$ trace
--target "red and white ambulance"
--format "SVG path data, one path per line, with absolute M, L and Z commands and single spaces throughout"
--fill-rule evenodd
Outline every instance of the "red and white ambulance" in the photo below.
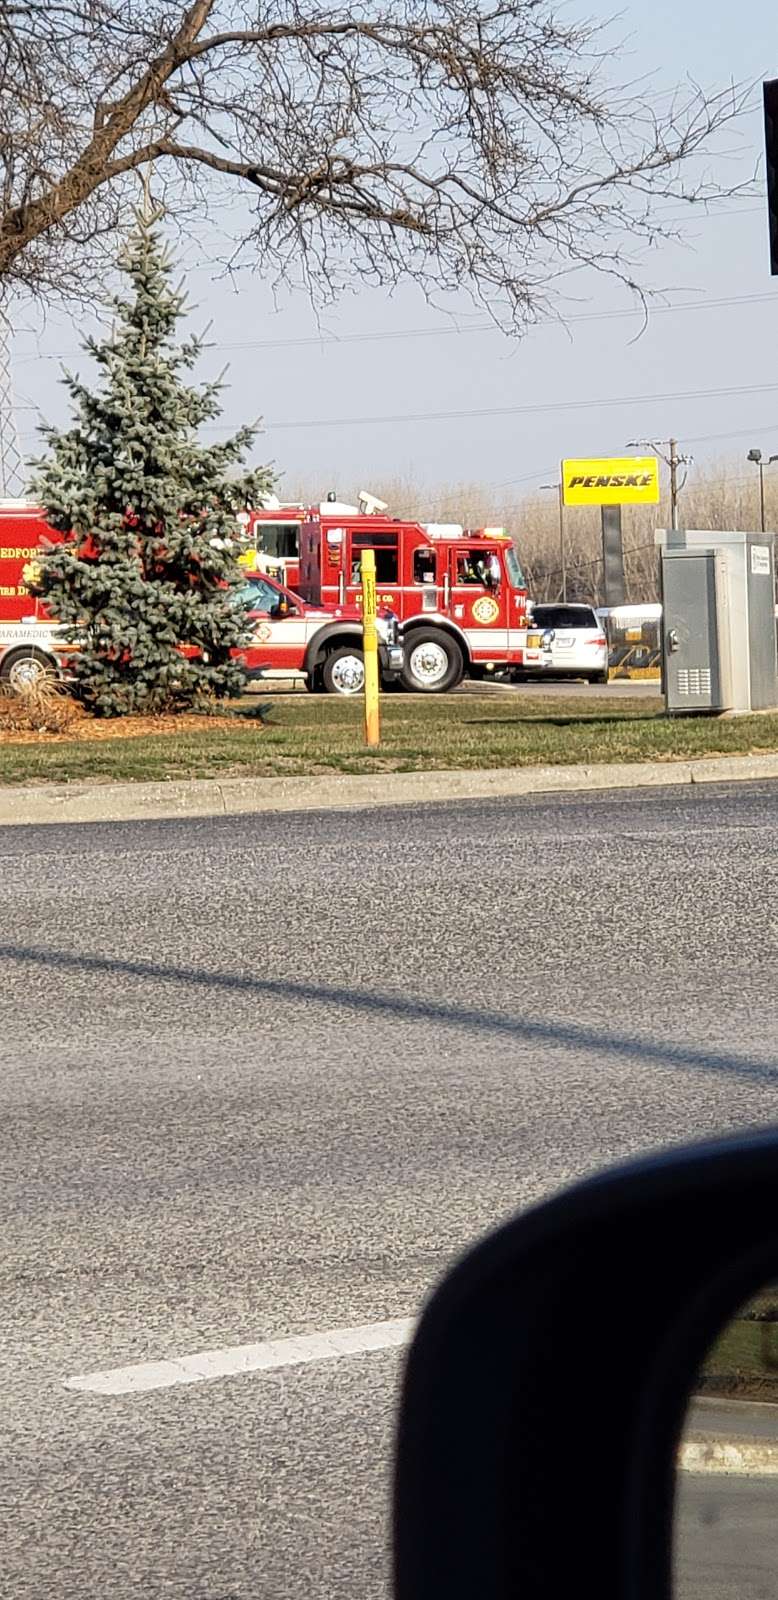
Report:
M 480 677 L 523 664 L 526 641 L 528 590 L 512 540 L 503 529 L 488 527 L 469 532 L 457 524 L 425 524 L 391 518 L 374 498 L 363 493 L 360 507 L 326 501 L 310 511 L 299 532 L 300 577 L 296 586 L 307 603 L 327 606 L 357 604 L 361 596 L 360 563 L 364 549 L 375 550 L 378 600 L 398 616 L 406 655 L 400 681 L 407 690 L 434 693 L 450 690 L 465 676 Z
M 310 604 L 262 572 L 246 570 L 235 600 L 245 608 L 253 632 L 249 645 L 236 653 L 245 662 L 249 678 L 304 678 L 309 688 L 345 695 L 360 693 L 364 686 L 361 609 L 354 603 L 332 607 Z M 62 676 L 75 647 L 64 642 L 61 629 L 47 616 L 44 605 L 34 597 L 25 581 L 25 570 L 34 565 L 42 546 L 56 542 L 59 536 L 49 527 L 40 508 L 24 501 L 0 501 L 0 680 L 20 689 L 48 676 Z M 383 606 L 377 620 L 380 672 L 385 685 L 397 680 L 404 660 L 397 619 Z

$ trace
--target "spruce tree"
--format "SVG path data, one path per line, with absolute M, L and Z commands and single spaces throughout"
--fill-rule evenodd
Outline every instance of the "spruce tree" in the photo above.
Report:
M 75 416 L 67 429 L 45 428 L 48 456 L 37 462 L 33 490 L 54 529 L 65 537 L 42 558 L 39 588 L 51 615 L 67 626 L 68 637 L 80 646 L 74 660 L 78 694 L 97 715 L 190 708 L 240 691 L 244 669 L 229 653 L 246 641 L 245 620 L 231 593 L 241 574 L 235 559 L 236 513 L 272 487 L 271 474 L 264 468 L 234 476 L 256 434 L 248 425 L 224 442 L 205 446 L 197 431 L 220 416 L 221 381 L 190 387 L 183 376 L 195 365 L 204 343 L 196 337 L 175 344 L 174 335 L 187 307 L 184 295 L 173 285 L 171 260 L 158 231 L 158 218 L 141 217 L 120 262 L 131 291 L 112 300 L 115 318 L 110 336 L 84 341 L 101 374 L 94 392 L 70 372 L 63 373 Z

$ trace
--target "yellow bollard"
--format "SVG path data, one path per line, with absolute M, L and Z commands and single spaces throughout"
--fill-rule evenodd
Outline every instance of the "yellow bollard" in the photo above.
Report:
M 367 549 L 362 551 L 361 566 L 363 633 L 363 645 L 365 676 L 364 696 L 365 700 L 365 742 L 370 747 L 377 747 L 380 742 L 378 643 L 376 624 L 376 564 L 374 550 Z

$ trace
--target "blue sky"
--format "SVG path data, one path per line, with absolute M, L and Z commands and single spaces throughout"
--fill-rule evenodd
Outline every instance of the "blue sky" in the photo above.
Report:
M 764 202 L 760 195 L 681 222 L 683 244 L 657 248 L 647 278 L 684 310 L 652 312 L 648 330 L 638 339 L 640 317 L 621 315 L 630 303 L 616 286 L 599 282 L 567 328 L 546 325 L 517 345 L 495 332 L 439 333 L 444 321 L 411 285 L 392 296 L 366 291 L 350 294 L 323 318 L 325 340 L 303 295 L 285 295 L 277 304 L 259 276 L 242 278 L 239 294 L 200 264 L 188 281 L 201 326 L 211 320 L 218 347 L 202 372 L 230 363 L 225 419 L 232 424 L 262 414 L 266 425 L 256 458 L 273 460 L 291 490 L 298 482 L 351 492 L 391 476 L 408 476 L 432 486 L 447 482 L 515 484 L 518 492 L 547 481 L 561 455 L 617 453 L 632 439 L 674 434 L 699 462 L 742 459 L 750 443 L 778 452 L 778 281 L 769 277 Z M 655 68 L 657 88 L 689 76 L 708 87 L 778 75 L 778 25 L 769 0 L 744 0 L 736 7 L 714 0 L 654 0 L 653 5 L 625 5 L 613 34 L 630 39 L 626 76 Z M 15 382 L 27 449 L 36 405 L 54 421 L 64 415 L 53 352 L 71 352 L 79 342 L 65 313 L 55 311 L 43 331 L 18 332 L 15 348 Z M 755 94 L 753 110 L 743 121 L 720 173 L 747 173 L 761 155 L 761 110 Z M 424 421 L 425 414 L 452 411 L 492 413 Z M 463 321 L 481 323 L 484 317 L 465 307 Z M 411 415 L 415 421 L 361 421 Z M 208 238 L 192 257 L 208 254 Z M 569 10 L 596 11 L 591 2 Z

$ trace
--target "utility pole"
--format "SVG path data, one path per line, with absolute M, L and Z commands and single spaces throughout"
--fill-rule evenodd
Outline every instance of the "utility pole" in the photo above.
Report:
M 632 441 L 626 448 L 646 448 L 656 452 L 669 468 L 671 527 L 676 532 L 679 526 L 678 513 L 678 502 L 679 494 L 685 483 L 685 478 L 679 485 L 678 472 L 680 467 L 690 465 L 692 460 L 690 455 L 679 453 L 677 440 L 673 437 L 666 440 L 652 440 Z
M 678 530 L 678 489 L 677 476 L 679 461 L 676 440 L 672 438 L 668 442 L 669 448 L 670 491 L 671 509 L 671 526 L 674 530 Z

